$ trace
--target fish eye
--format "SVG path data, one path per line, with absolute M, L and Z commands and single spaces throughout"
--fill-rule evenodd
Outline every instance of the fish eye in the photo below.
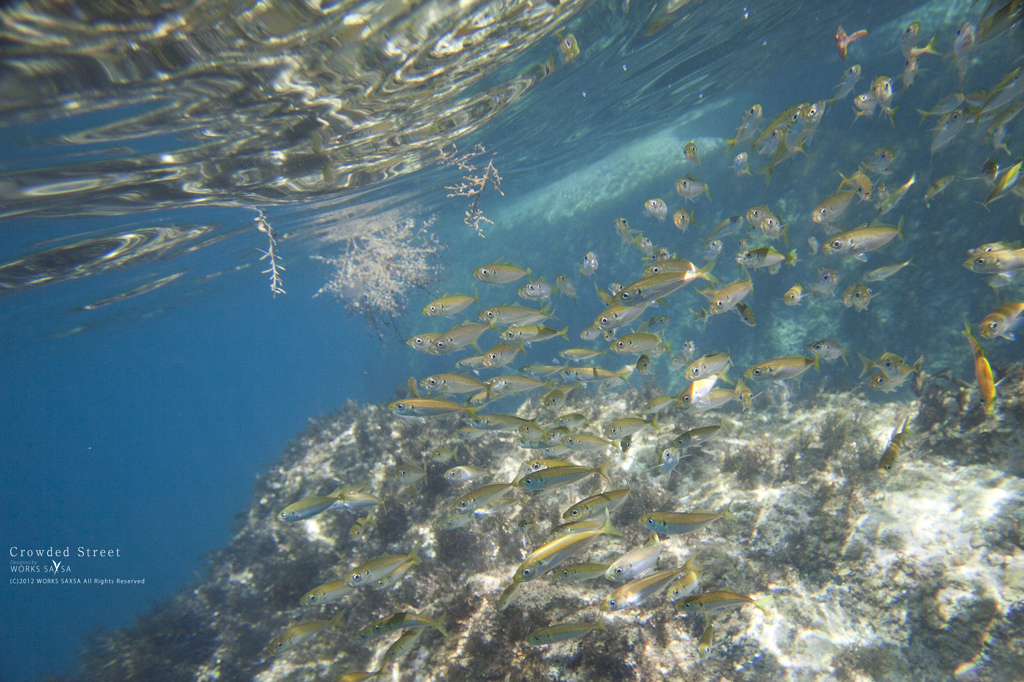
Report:
M 978 257 L 980 258 L 975 259 L 975 265 L 980 266 L 981 266 L 985 265 L 986 261 L 987 260 L 983 257 Z
M 617 604 L 617 601 L 613 599 L 610 599 L 608 603 L 610 607 L 614 608 Z
M 432 312 L 436 312 L 437 310 L 437 306 L 433 305 L 431 305 L 427 308 Z
M 460 501 L 459 503 L 459 507 L 464 509 L 467 505 L 468 507 L 468 502 L 466 501 Z
M 630 295 L 628 291 L 624 290 L 620 293 L 622 300 L 626 300 L 628 299 Z
M 602 325 L 603 324 L 609 324 L 610 322 L 609 318 L 607 316 L 603 316 L 600 321 Z
M 490 274 L 490 270 L 486 268 L 481 268 L 480 273 L 480 274 L 485 276 Z
M 762 370 L 760 369 L 754 369 L 753 372 L 754 375 L 759 376 L 762 372 Z
M 615 569 L 615 573 L 618 575 L 620 575 L 623 573 L 623 569 L 620 567 Z
M 715 302 L 715 305 L 718 307 L 723 307 L 724 305 L 724 300 L 719 300 Z
M 533 571 L 531 568 L 524 568 L 521 573 L 524 577 L 528 577 L 528 576 L 532 575 Z
M 360 582 L 362 581 L 362 577 L 360 574 L 356 574 L 352 576 L 352 582 Z
M 621 340 L 616 343 L 616 347 L 621 350 L 621 349 L 625 348 L 625 343 Z

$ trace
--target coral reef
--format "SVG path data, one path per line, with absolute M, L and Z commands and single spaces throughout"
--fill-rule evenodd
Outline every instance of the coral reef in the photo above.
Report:
M 659 596 L 629 610 L 602 615 L 595 607 L 612 588 L 605 580 L 565 584 L 542 578 L 526 583 L 505 611 L 494 606 L 516 567 L 569 504 L 604 487 L 597 477 L 541 495 L 521 494 L 519 504 L 461 529 L 440 530 L 460 490 L 440 475 L 456 462 L 488 468 L 496 481 L 509 480 L 528 456 L 502 431 L 460 444 L 451 464 L 427 457 L 462 425 L 458 417 L 434 418 L 425 423 L 397 419 L 383 407 L 351 405 L 311 423 L 257 485 L 251 506 L 239 516 L 237 533 L 230 545 L 210 556 L 210 572 L 201 583 L 159 606 L 128 629 L 94 635 L 84 655 L 79 680 L 328 680 L 351 670 L 375 670 L 388 639 L 360 645 L 354 633 L 380 615 L 406 609 L 446 614 L 449 636 L 430 631 L 386 673 L 402 680 L 703 680 L 826 679 L 1005 680 L 1017 676 L 1024 642 L 1024 561 L 1020 525 L 1024 518 L 1024 486 L 1020 479 L 1024 372 L 1019 365 L 1007 370 L 997 414 L 987 416 L 952 383 L 926 376 L 912 402 L 879 404 L 852 393 L 754 399 L 754 412 L 725 409 L 725 435 L 694 448 L 669 475 L 650 471 L 665 440 L 708 419 L 668 414 L 657 432 L 638 434 L 629 450 L 607 458 L 613 485 L 631 487 L 631 497 L 611 517 L 624 536 L 603 538 L 579 560 L 606 560 L 642 542 L 646 534 L 636 518 L 652 510 L 722 509 L 730 501 L 738 521 L 720 520 L 701 531 L 666 538 L 660 565 L 672 568 L 690 559 L 703 570 L 703 588 L 775 597 L 767 616 L 750 607 L 715 617 L 711 655 L 701 663 L 696 647 L 707 616 L 681 613 Z M 415 547 L 423 559 L 391 590 L 354 590 L 334 606 L 301 607 L 302 594 L 376 555 L 409 553 Z M 355 514 L 331 510 L 290 525 L 276 517 L 281 509 L 302 497 L 327 493 L 341 483 L 365 484 L 385 501 L 374 530 L 358 541 L 348 536 Z M 650 387 L 617 391 L 574 391 L 566 405 L 596 425 L 643 399 Z M 579 618 L 602 619 L 607 629 L 577 641 L 535 648 L 524 638 L 541 626 Z M 270 655 L 266 644 L 294 623 L 335 617 L 336 624 L 285 653 Z M 882 477 L 877 464 L 896 426 L 911 417 L 896 469 Z M 416 491 L 397 483 L 391 474 L 398 462 L 424 462 L 428 477 Z M 537 398 L 530 398 L 519 412 L 531 416 L 540 410 Z M 594 466 L 602 455 L 577 458 Z

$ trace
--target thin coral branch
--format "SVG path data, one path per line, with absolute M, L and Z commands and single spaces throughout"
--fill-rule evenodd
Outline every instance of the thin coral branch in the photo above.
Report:
M 459 154 L 457 147 L 453 143 L 453 150 L 447 153 L 442 146 L 440 153 L 441 157 L 440 164 L 446 166 L 455 166 L 466 173 L 463 178 L 463 182 L 444 188 L 451 192 L 446 197 L 472 197 L 473 200 L 465 214 L 464 223 L 474 229 L 478 236 L 486 237 L 480 225 L 483 221 L 493 225 L 493 221 L 485 217 L 483 211 L 477 206 L 489 182 L 493 189 L 504 197 L 504 193 L 500 188 L 502 178 L 493 163 L 495 154 L 492 154 L 486 166 L 481 169 L 471 163 L 472 159 L 486 152 L 485 148 L 478 144 L 469 152 Z
M 254 219 L 257 225 L 257 229 L 268 236 L 268 247 L 267 251 L 259 250 L 262 255 L 259 260 L 269 260 L 269 267 L 261 273 L 270 275 L 270 288 L 274 297 L 278 294 L 286 294 L 280 274 L 286 268 L 279 264 L 276 252 L 276 235 L 262 210 L 256 209 L 258 215 Z

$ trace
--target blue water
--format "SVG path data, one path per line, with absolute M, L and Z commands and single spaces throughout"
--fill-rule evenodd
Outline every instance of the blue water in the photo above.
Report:
M 129 624 L 134 614 L 169 596 L 203 572 L 202 554 L 223 545 L 230 536 L 232 517 L 247 505 L 255 475 L 278 458 L 289 439 L 302 430 L 310 417 L 333 410 L 348 400 L 379 401 L 392 396 L 395 383 L 376 337 L 366 335 L 361 321 L 347 319 L 334 304 L 312 299 L 308 289 L 319 285 L 296 268 L 288 298 L 271 299 L 260 274 L 249 271 L 250 282 L 225 282 L 215 291 L 148 319 L 118 319 L 90 331 L 65 338 L 5 336 L 0 374 L 3 430 L 0 476 L 5 483 L 2 506 L 4 548 L 71 548 L 69 576 L 145 578 L 144 586 L 87 586 L 3 587 L 4 607 L 3 680 L 18 680 L 70 669 L 81 636 L 96 627 L 110 628 Z M 75 296 L 77 282 L 54 285 L 55 290 L 19 296 L 21 306 L 53 305 Z M 78 547 L 121 550 L 119 559 L 78 558 Z
M 433 167 L 371 188 L 375 199 L 414 195 L 417 219 L 437 216 L 432 229 L 447 246 L 447 271 L 429 292 L 417 292 L 383 339 L 358 316 L 346 316 L 343 303 L 315 294 L 330 273 L 309 255 L 328 252 L 301 238 L 311 211 L 302 200 L 266 209 L 279 234 L 287 295 L 272 297 L 258 257 L 267 240 L 252 228 L 252 212 L 242 208 L 185 208 L 101 218 L 7 217 L 0 226 L 0 262 L 14 261 L 51 239 L 119 232 L 152 225 L 212 224 L 227 240 L 175 258 L 0 294 L 0 481 L 0 538 L 4 549 L 70 548 L 61 576 L 145 578 L 144 586 L 6 585 L 0 591 L 0 679 L 16 682 L 72 670 L 80 640 L 93 629 L 121 627 L 203 574 L 203 555 L 231 538 L 232 518 L 250 502 L 253 481 L 312 419 L 347 402 L 387 402 L 410 376 L 444 369 L 401 344 L 405 335 L 442 329 L 416 313 L 434 294 L 473 290 L 472 267 L 507 257 L 551 278 L 560 271 L 573 274 L 581 307 L 559 300 L 559 328 L 583 329 L 600 309 L 591 282 L 575 271 L 587 250 L 600 253 L 602 286 L 636 272 L 637 252 L 621 247 L 611 221 L 623 214 L 635 229 L 675 236 L 674 229 L 643 216 L 642 203 L 654 195 L 670 200 L 670 213 L 681 204 L 671 189 L 679 167 L 625 180 L 633 187 L 615 210 L 582 208 L 573 218 L 516 224 L 500 220 L 530 192 L 552 185 L 636 138 L 679 126 L 685 139 L 731 137 L 750 103 L 762 103 L 766 121 L 796 102 L 827 97 L 842 76 L 832 37 L 837 21 L 872 32 L 850 51 L 865 73 L 855 92 L 863 92 L 877 73 L 899 74 L 897 36 L 875 30 L 913 8 L 916 3 L 851 3 L 843 8 L 766 3 L 777 23 L 759 24 L 757 4 L 725 3 L 732 38 L 721 43 L 684 21 L 651 38 L 641 30 L 647 9 L 636 1 L 625 18 L 618 7 L 591 5 L 572 28 L 584 50 L 574 63 L 563 64 L 525 98 L 458 145 L 465 150 L 478 141 L 497 153 L 507 196 L 485 195 L 482 205 L 497 223 L 481 241 L 461 222 L 464 201 L 445 199 L 443 185 L 459 179 L 456 170 Z M 989 241 L 1019 238 L 1019 201 L 1010 196 L 985 211 L 974 204 L 988 193 L 961 180 L 926 214 L 920 199 L 929 182 L 949 172 L 977 176 L 985 158 L 996 154 L 982 138 L 964 139 L 931 160 L 928 134 L 912 111 L 936 103 L 957 81 L 943 59 L 924 57 L 926 69 L 907 96 L 895 131 L 880 117 L 854 122 L 848 99 L 827 115 L 809 154 L 781 165 L 769 187 L 760 176 L 736 178 L 721 149 L 695 170 L 714 187 L 715 202 L 695 205 L 703 234 L 723 218 L 757 203 L 787 201 L 804 281 L 819 266 L 807 264 L 808 211 L 878 146 L 900 146 L 903 159 L 887 182 L 892 190 L 917 169 L 919 181 L 901 211 L 918 231 L 911 245 L 898 244 L 877 265 L 915 257 L 916 268 L 861 315 L 842 307 L 808 322 L 780 300 L 793 278 L 768 280 L 759 272 L 758 327 L 750 331 L 732 314 L 700 328 L 687 323 L 702 300 L 693 295 L 679 310 L 673 344 L 696 336 L 701 351 L 730 347 L 739 367 L 783 352 L 779 320 L 811 336 L 857 338 L 872 356 L 894 348 L 910 362 L 921 353 L 969 378 L 969 357 L 959 331 L 963 314 L 976 323 L 996 302 L 983 277 L 959 268 L 966 249 Z M 992 87 L 1020 57 L 1020 28 L 1001 38 L 1018 59 L 999 59 L 991 48 L 971 64 L 972 88 Z M 11 126 L 4 131 L 4 170 L 28 167 L 34 130 Z M 79 307 L 179 271 L 186 274 L 163 289 L 87 312 Z M 969 3 L 955 3 L 941 26 L 944 50 Z M 1001 341 L 988 348 L 996 364 L 1022 358 L 1018 347 Z M 858 384 L 854 366 L 836 370 L 823 386 L 848 388 Z M 550 35 L 515 65 L 542 61 L 556 43 Z M 1013 158 L 1019 158 L 1024 131 L 1020 119 L 1008 131 Z M 716 99 L 728 103 L 696 121 L 682 123 L 688 114 Z M 119 551 L 114 558 L 78 556 L 78 547 Z M 48 124 L 78 131 L 84 120 Z M 538 351 L 529 361 L 547 361 L 554 351 Z M 727 264 L 716 272 L 728 281 L 733 271 Z M 810 338 L 800 337 L 790 351 L 798 351 Z M 969 290 L 970 301 L 952 294 Z

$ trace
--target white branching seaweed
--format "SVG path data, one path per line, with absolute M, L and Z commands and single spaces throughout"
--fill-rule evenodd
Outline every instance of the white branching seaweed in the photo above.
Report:
M 495 191 L 504 196 L 500 186 L 501 178 L 493 163 L 494 153 L 484 168 L 479 168 L 472 164 L 471 160 L 480 155 L 486 153 L 486 149 L 481 145 L 477 144 L 468 152 L 459 155 L 457 147 L 453 143 L 453 151 L 447 152 L 441 147 L 439 163 L 444 166 L 455 166 L 466 173 L 461 183 L 444 187 L 452 193 L 447 194 L 448 198 L 464 196 L 474 198 L 465 213 L 464 223 L 473 228 L 479 237 L 486 237 L 480 224 L 484 222 L 493 225 L 493 221 L 487 218 L 478 205 L 480 199 L 489 182 Z
M 312 256 L 332 269 L 331 279 L 314 295 L 329 294 L 345 302 L 348 314 L 361 314 L 382 338 L 385 327 L 395 328 L 395 320 L 405 312 L 407 298 L 414 289 L 429 290 L 441 269 L 439 257 L 444 248 L 428 230 L 434 222 L 432 217 L 417 228 L 416 219 L 406 218 L 379 228 L 373 232 L 355 235 L 340 240 L 344 246 L 343 253 L 334 257 Z
M 266 251 L 260 250 L 262 254 L 259 261 L 269 260 L 269 267 L 261 273 L 270 275 L 270 288 L 274 297 L 278 294 L 285 294 L 286 292 L 283 288 L 283 284 L 280 273 L 286 269 L 279 264 L 276 252 L 276 241 L 273 229 L 262 210 L 256 209 L 258 216 L 254 218 L 258 230 L 268 236 L 268 247 Z

